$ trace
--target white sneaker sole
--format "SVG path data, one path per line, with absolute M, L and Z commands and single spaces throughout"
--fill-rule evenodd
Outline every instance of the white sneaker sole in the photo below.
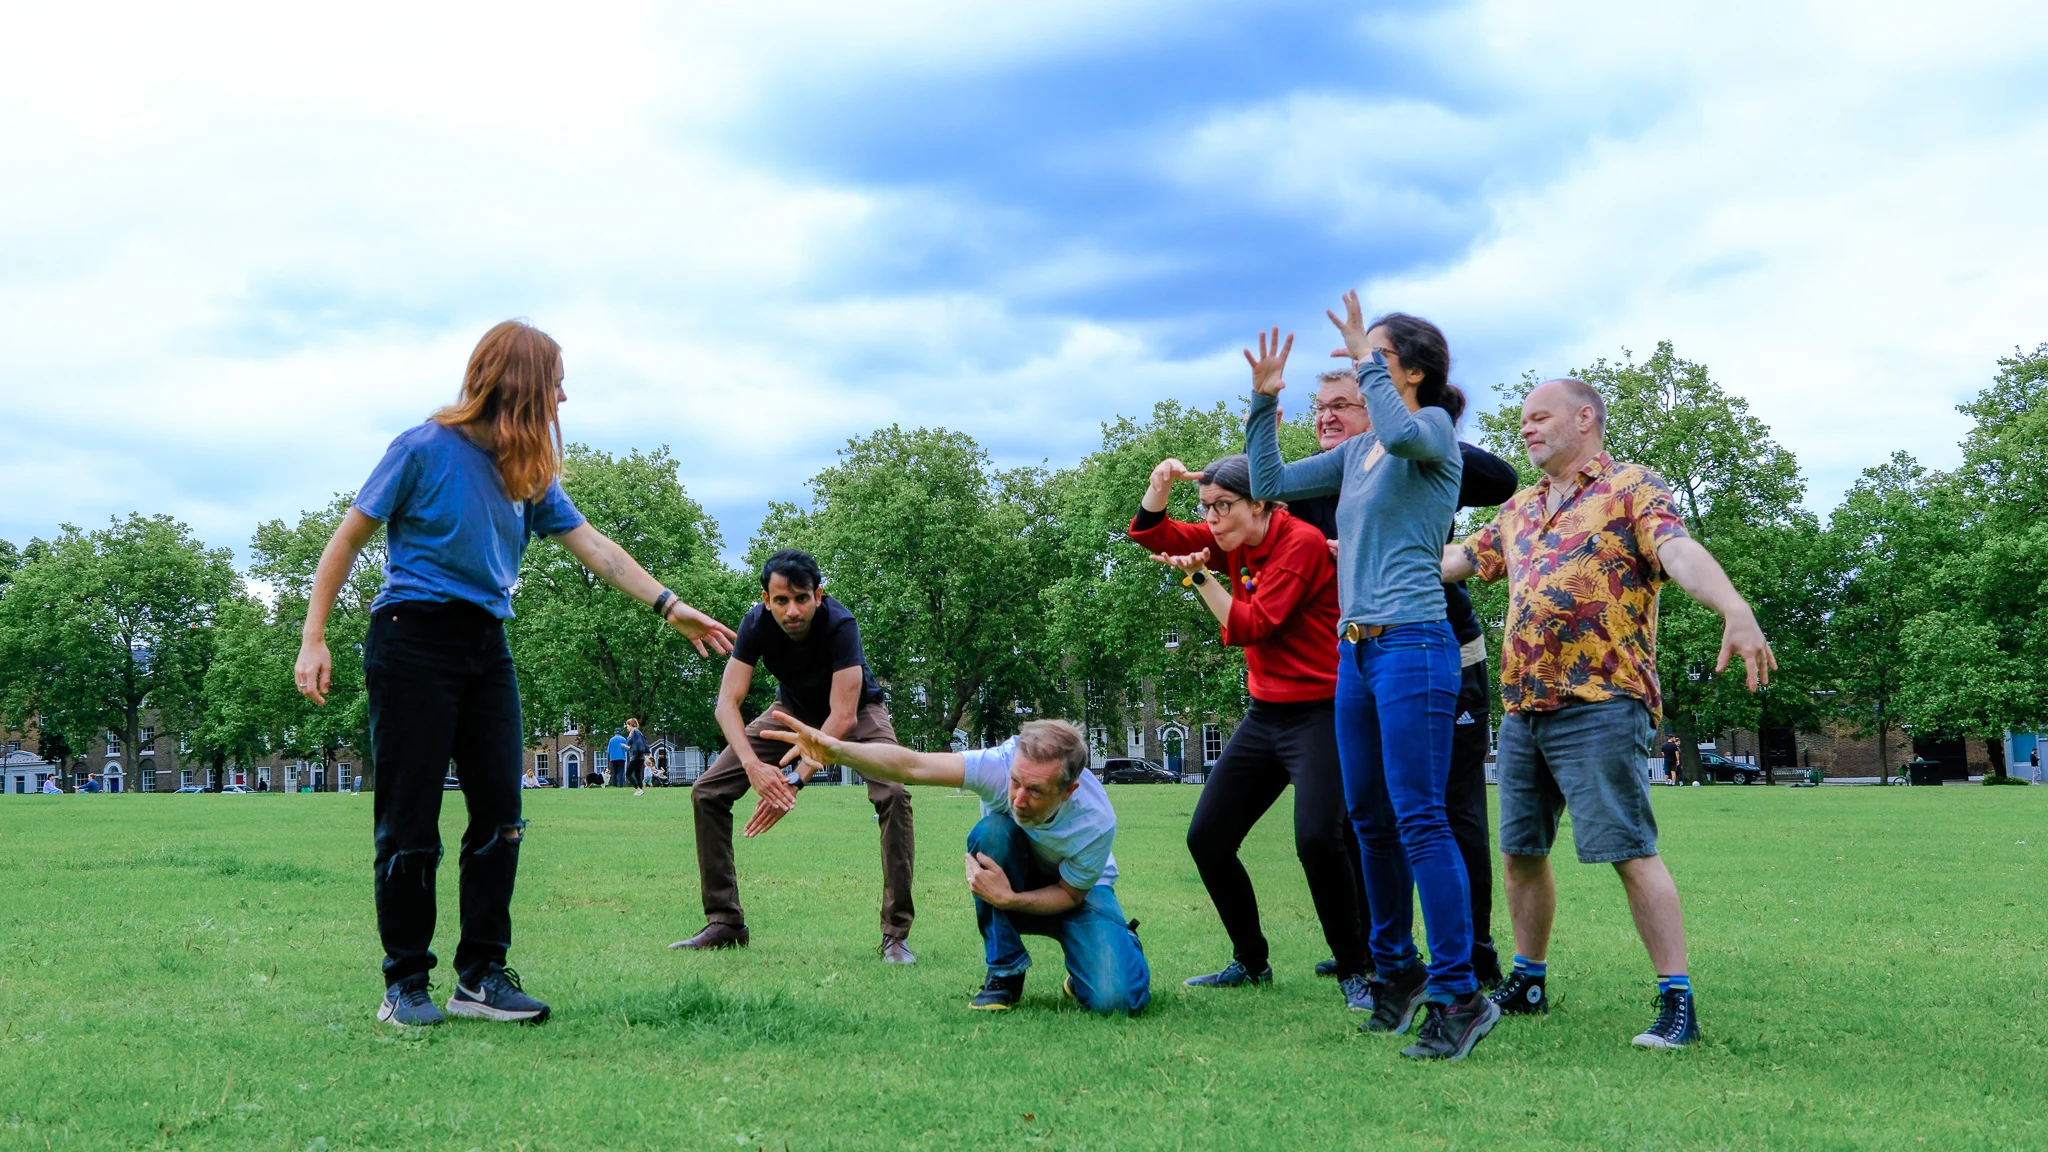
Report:
M 1691 1044 L 1674 1044 L 1657 1035 L 1650 1033 L 1644 1033 L 1633 1038 L 1631 1042 L 1633 1046 L 1646 1049 L 1670 1051 L 1683 1050 Z
M 535 1011 L 511 1011 L 494 1008 L 480 1001 L 451 996 L 445 1008 L 448 1015 L 503 1022 L 521 1023 L 542 1021 L 547 1017 L 549 1009 L 545 1008 Z
M 424 1023 L 411 1023 L 397 1020 L 395 1005 L 388 1000 L 380 1002 L 376 1017 L 379 1022 L 390 1024 L 394 1026 L 406 1028 L 429 1027 L 442 1023 L 444 1021 L 435 1021 Z

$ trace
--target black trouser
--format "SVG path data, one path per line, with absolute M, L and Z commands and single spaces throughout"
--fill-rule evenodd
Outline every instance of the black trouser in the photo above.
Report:
M 1446 790 L 1447 818 L 1468 873 L 1475 947 L 1492 948 L 1491 925 L 1493 875 L 1484 763 L 1489 748 L 1490 714 L 1490 678 L 1484 661 L 1462 667 L 1460 691 L 1456 707 L 1451 763 Z M 1370 936 L 1370 904 L 1364 892 L 1362 866 L 1356 837 L 1345 838 L 1356 887 L 1360 930 Z
M 490 965 L 505 963 L 511 932 L 509 912 L 523 830 L 520 785 L 523 728 L 515 673 L 501 621 L 473 604 L 404 602 L 378 609 L 363 650 L 369 726 L 375 765 L 375 897 L 387 984 L 429 971 L 437 962 L 430 948 L 436 918 L 435 875 L 442 853 L 439 818 L 451 757 L 470 816 L 459 854 L 461 938 L 454 959 L 458 976 L 472 979 Z
M 1253 973 L 1268 963 L 1268 944 L 1260 928 L 1256 898 L 1249 875 L 1237 855 L 1245 836 L 1291 782 L 1295 785 L 1295 843 L 1316 911 L 1342 976 L 1367 971 L 1366 935 L 1360 929 L 1357 870 L 1346 853 L 1346 843 L 1357 844 L 1349 825 L 1338 758 L 1332 700 L 1280 705 L 1255 700 L 1211 771 L 1188 828 L 1188 847 L 1231 941 L 1235 957 Z
M 644 787 L 644 770 L 642 762 L 629 762 L 626 771 L 626 778 L 624 782 L 629 784 L 637 789 Z

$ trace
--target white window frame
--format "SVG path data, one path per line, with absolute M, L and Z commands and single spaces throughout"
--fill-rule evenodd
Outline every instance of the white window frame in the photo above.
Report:
M 300 770 L 299 764 L 287 764 L 285 768 L 285 791 L 295 794 L 299 786 Z
M 271 770 L 269 766 L 257 766 L 256 771 L 256 777 L 259 789 L 267 791 L 271 776 Z
M 154 752 L 156 741 L 156 729 L 152 727 L 141 727 L 138 732 L 139 749 L 145 754 Z
M 179 771 L 179 788 L 184 788 L 193 786 L 194 782 L 194 772 L 189 769 L 183 769 Z
M 217 776 L 215 769 L 205 769 L 205 786 L 208 791 L 213 791 L 216 786 Z
M 116 757 L 122 755 L 122 743 L 119 735 L 110 730 L 106 736 L 106 748 L 105 755 L 109 757 Z
M 534 768 L 536 780 L 545 781 L 549 779 L 548 773 L 551 762 L 550 754 L 544 750 L 534 753 Z
M 310 766 L 310 776 L 312 792 L 319 793 L 325 789 L 326 779 L 326 767 L 324 763 L 315 763 Z
M 1206 766 L 1215 764 L 1220 757 L 1224 744 L 1220 725 L 1215 723 L 1204 723 L 1202 727 L 1203 763 Z
M 146 793 L 155 791 L 157 772 L 153 769 L 141 771 L 141 790 Z
M 1170 629 L 1163 634 L 1163 647 L 1170 649 L 1176 649 L 1180 646 L 1181 640 L 1180 634 L 1177 629 Z

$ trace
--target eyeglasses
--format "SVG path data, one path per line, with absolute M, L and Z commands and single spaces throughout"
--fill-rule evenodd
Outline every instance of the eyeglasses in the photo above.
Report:
M 1227 517 L 1239 502 L 1231 499 L 1225 499 L 1210 503 L 1198 503 L 1195 509 L 1197 516 L 1205 520 L 1214 517 L 1219 519 Z
M 1325 413 L 1341 414 L 1349 410 L 1365 411 L 1365 405 L 1356 401 L 1341 399 L 1332 403 L 1325 404 L 1318 400 L 1312 400 L 1309 407 L 1312 416 L 1318 416 Z

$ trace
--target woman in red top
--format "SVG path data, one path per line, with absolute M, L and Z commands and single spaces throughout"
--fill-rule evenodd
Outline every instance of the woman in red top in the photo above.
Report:
M 1189 987 L 1227 987 L 1271 982 L 1267 942 L 1260 929 L 1255 893 L 1237 852 L 1247 833 L 1292 781 L 1295 787 L 1296 848 L 1350 1008 L 1369 1012 L 1367 946 L 1359 931 L 1356 884 L 1344 839 L 1349 832 L 1333 720 L 1337 670 L 1334 638 L 1339 614 L 1335 567 L 1322 532 L 1275 504 L 1251 499 L 1247 458 L 1235 454 L 1192 473 L 1176 458 L 1157 465 L 1128 535 L 1158 561 L 1180 569 L 1220 624 L 1223 644 L 1245 648 L 1251 706 L 1208 776 L 1188 831 L 1188 846 L 1233 945 L 1233 959 L 1221 971 L 1188 979 Z M 1164 517 L 1171 486 L 1180 480 L 1200 480 L 1202 523 L 1184 523 Z

